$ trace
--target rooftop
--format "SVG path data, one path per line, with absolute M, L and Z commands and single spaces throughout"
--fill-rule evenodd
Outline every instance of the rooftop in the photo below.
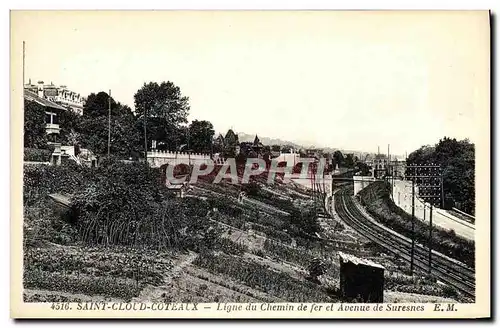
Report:
M 35 93 L 31 91 L 25 89 L 24 92 L 24 97 L 26 100 L 33 101 L 45 107 L 47 107 L 61 110 L 65 110 L 67 109 L 53 102 L 46 99 L 40 97 Z
M 362 265 L 380 268 L 381 269 L 385 269 L 383 266 L 372 261 L 367 259 L 359 258 L 353 255 L 341 252 L 339 252 L 339 256 L 340 260 L 344 263 L 350 262 L 356 265 Z

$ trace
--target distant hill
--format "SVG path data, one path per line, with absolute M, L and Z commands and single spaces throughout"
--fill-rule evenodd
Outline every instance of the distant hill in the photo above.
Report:
M 309 148 L 290 141 L 287 141 L 275 138 L 271 138 L 263 136 L 258 136 L 262 144 L 271 146 L 272 145 L 278 145 L 282 146 L 286 145 L 291 146 L 297 149 L 305 148 Z M 255 134 L 252 135 L 244 133 L 237 133 L 239 141 L 242 142 L 253 142 L 255 138 Z
M 363 160 L 366 158 L 368 159 L 373 157 L 377 154 L 363 151 L 337 148 L 329 147 L 324 147 L 310 143 L 305 142 L 284 140 L 277 138 L 272 138 L 264 136 L 258 135 L 259 138 L 262 144 L 271 146 L 272 145 L 278 145 L 282 146 L 286 145 L 291 146 L 296 149 L 302 149 L 315 148 L 322 149 L 326 153 L 332 153 L 339 150 L 345 155 L 346 154 L 352 153 L 360 159 Z M 238 136 L 239 142 L 253 142 L 255 138 L 255 134 L 249 134 L 242 132 L 235 132 Z M 397 155 L 398 159 L 404 158 L 403 156 Z

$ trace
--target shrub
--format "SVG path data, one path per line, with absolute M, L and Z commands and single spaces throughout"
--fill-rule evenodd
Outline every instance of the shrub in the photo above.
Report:
M 51 158 L 52 152 L 52 151 L 48 149 L 28 148 L 24 148 L 24 161 L 39 162 L 49 162 Z

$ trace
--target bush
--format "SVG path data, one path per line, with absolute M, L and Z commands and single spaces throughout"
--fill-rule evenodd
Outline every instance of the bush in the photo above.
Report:
M 48 149 L 28 148 L 24 148 L 24 161 L 37 162 L 49 162 L 51 158 L 52 152 L 52 151 Z

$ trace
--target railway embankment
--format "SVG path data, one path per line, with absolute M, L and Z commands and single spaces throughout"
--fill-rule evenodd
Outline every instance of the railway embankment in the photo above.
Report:
M 370 215 L 380 223 L 397 232 L 409 238 L 414 234 L 416 242 L 428 247 L 430 243 L 429 234 L 430 228 L 429 224 L 415 219 L 412 225 L 412 216 L 396 205 L 392 200 L 390 196 L 390 185 L 384 181 L 378 181 L 363 189 L 357 196 L 357 198 Z M 453 230 L 446 230 L 433 225 L 432 230 L 432 248 L 439 252 L 464 263 L 471 267 L 475 267 L 475 246 L 474 242 L 458 236 Z

